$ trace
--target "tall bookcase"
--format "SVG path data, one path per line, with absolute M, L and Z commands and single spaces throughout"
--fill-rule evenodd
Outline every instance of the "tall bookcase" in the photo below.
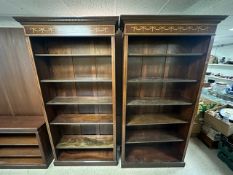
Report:
M 33 59 L 37 72 L 46 112 L 46 121 L 55 158 L 54 165 L 117 165 L 116 131 L 115 68 L 115 34 L 118 17 L 84 17 L 82 18 L 17 18 L 15 19 L 24 25 L 25 33 L 28 44 L 31 50 Z
M 208 61 L 207 59 L 210 53 L 217 24 L 227 16 L 122 16 L 121 18 L 121 27 L 124 32 L 124 53 L 123 88 L 123 115 L 122 138 L 122 167 L 150 167 L 185 166 L 184 159 L 186 150 L 190 135 L 190 131 L 197 106 L 202 82 Z

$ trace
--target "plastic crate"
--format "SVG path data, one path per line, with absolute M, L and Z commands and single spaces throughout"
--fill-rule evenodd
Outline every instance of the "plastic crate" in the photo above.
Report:
M 224 136 L 222 136 L 218 146 L 219 148 L 218 156 L 221 160 L 227 164 L 229 168 L 233 171 L 233 144 L 229 142 L 228 138 Z

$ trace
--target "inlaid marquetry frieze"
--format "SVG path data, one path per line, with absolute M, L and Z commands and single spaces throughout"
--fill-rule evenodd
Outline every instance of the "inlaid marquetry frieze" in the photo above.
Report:
M 102 35 L 114 35 L 115 33 L 115 26 L 111 25 L 25 25 L 25 31 L 26 35 L 54 35 L 54 36 L 58 35 L 79 36 L 83 36 Z
M 141 34 L 166 33 L 214 33 L 216 29 L 216 26 L 212 25 L 204 25 L 206 24 L 200 25 L 193 25 L 185 24 L 179 25 L 173 24 L 175 25 L 156 24 L 150 25 L 152 24 L 147 24 L 139 25 L 141 24 L 136 25 L 132 24 L 126 24 L 125 27 L 125 33 L 128 34 Z

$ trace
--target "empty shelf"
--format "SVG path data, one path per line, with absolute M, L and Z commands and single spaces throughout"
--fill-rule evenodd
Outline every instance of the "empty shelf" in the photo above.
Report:
M 128 118 L 127 126 L 147 125 L 151 125 L 168 124 L 181 124 L 186 123 L 188 122 L 181 119 L 180 120 L 178 115 L 170 114 L 142 114 L 140 115 L 135 115 L 126 117 Z
M 179 142 L 184 140 L 182 139 L 178 136 L 176 132 L 172 131 L 168 131 L 161 129 L 141 129 L 139 130 L 132 130 L 127 132 L 127 135 L 126 144 L 144 143 L 148 143 L 165 142 Z
M 81 97 L 56 97 L 48 102 L 47 101 L 47 105 L 108 105 L 112 104 L 112 98 L 110 97 L 83 97 L 79 96 Z
M 161 99 L 163 98 L 149 97 L 145 97 L 143 98 L 133 99 L 128 101 L 127 105 L 130 106 L 147 106 L 164 105 L 191 105 L 193 104 L 185 99 L 181 99 L 177 98 L 178 99 L 170 98 L 172 99 L 167 98 Z
M 109 148 L 113 148 L 113 136 L 111 135 L 64 135 L 59 142 L 56 147 L 58 149 L 100 149 Z
M 58 158 L 59 161 L 113 161 L 113 151 L 111 150 L 62 150 Z
M 14 157 L 12 158 L 0 158 L 0 165 L 6 165 L 4 166 L 15 165 L 22 165 L 26 166 L 41 165 L 45 163 L 43 161 L 42 158 L 32 158 L 26 157 L 28 158 L 23 157 L 23 158 L 18 157 Z
M 41 155 L 40 151 L 38 147 L 30 147 L 26 146 L 28 147 L 1 147 L 0 150 L 0 157 L 41 157 Z
M 132 78 L 134 79 L 130 79 L 129 78 L 128 83 L 192 83 L 197 82 L 197 80 L 183 79 L 167 78 L 168 79 L 156 78 Z
M 126 150 L 126 161 L 133 162 L 176 162 L 181 161 L 173 154 L 177 152 L 177 150 L 175 151 L 174 149 L 176 148 L 172 148 L 168 146 L 164 145 L 158 146 L 160 145 L 155 146 L 133 146 Z
M 8 145 L 11 146 L 9 145 L 23 146 L 27 146 L 38 145 L 38 142 L 36 138 L 36 135 L 20 135 L 14 134 L 16 135 L 11 135 L 7 134 L 9 135 L 0 135 L 0 146 Z
M 55 125 L 76 125 L 74 124 L 82 125 L 89 124 L 87 125 L 94 124 L 111 124 L 113 123 L 113 119 L 111 114 L 60 114 L 62 115 L 58 115 L 50 124 Z
M 34 132 L 44 124 L 44 120 L 43 116 L 19 116 L 15 117 L 11 116 L 0 116 L 0 132 L 9 132 L 9 130 L 12 131 L 19 132 L 26 131 L 30 132 Z
M 111 78 L 106 78 L 96 77 L 98 78 L 82 77 L 83 78 L 79 77 L 81 78 L 67 78 L 63 79 L 65 78 L 57 79 L 44 79 L 39 82 L 44 83 L 62 83 L 77 82 L 81 83 L 96 82 L 112 82 Z

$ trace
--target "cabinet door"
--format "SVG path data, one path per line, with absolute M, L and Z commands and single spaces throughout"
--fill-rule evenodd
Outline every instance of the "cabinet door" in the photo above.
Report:
M 11 113 L 11 115 L 42 115 L 42 108 L 41 95 L 39 89 L 37 85 L 37 80 L 35 72 L 33 69 L 32 63 L 22 28 L 1 28 L 0 31 L 0 79 L 1 83 L 0 92 L 0 97 L 5 97 L 0 99 L 0 115 L 5 115 Z M 2 103 L 8 103 L 3 105 Z

